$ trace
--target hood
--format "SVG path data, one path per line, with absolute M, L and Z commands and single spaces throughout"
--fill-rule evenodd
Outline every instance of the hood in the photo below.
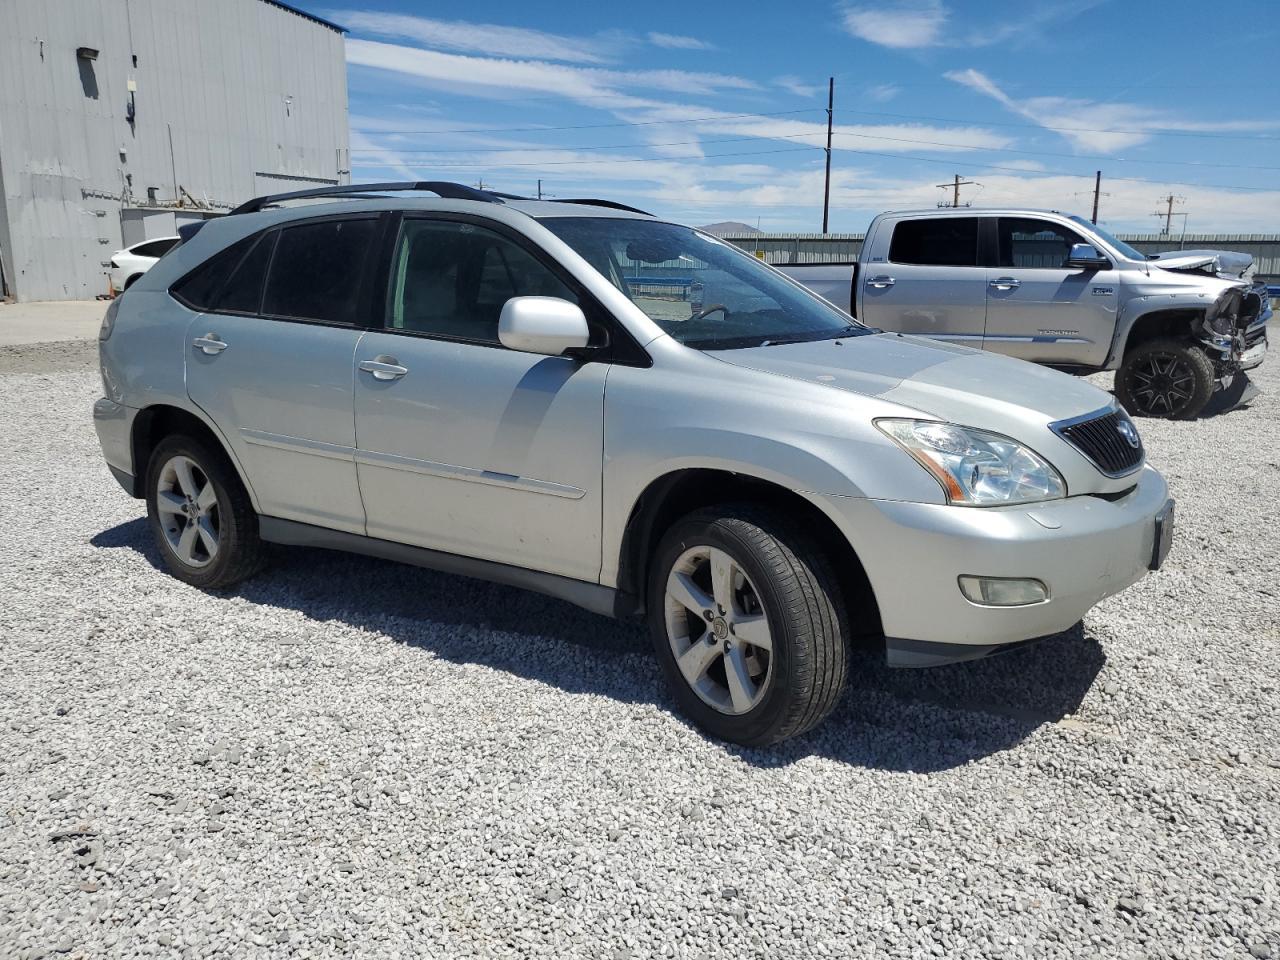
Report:
M 848 338 L 713 352 L 714 357 L 733 364 L 854 393 L 878 397 L 948 421 L 1010 434 L 1013 423 L 1046 423 L 1096 411 L 1114 402 L 1109 394 L 1083 380 L 1032 363 L 933 340 L 898 334 L 879 334 Z
M 1154 254 L 1150 261 L 1163 269 L 1181 272 L 1199 272 L 1211 275 L 1223 275 L 1241 278 L 1253 263 L 1253 257 L 1246 253 L 1227 251 L 1201 250 L 1182 250 Z

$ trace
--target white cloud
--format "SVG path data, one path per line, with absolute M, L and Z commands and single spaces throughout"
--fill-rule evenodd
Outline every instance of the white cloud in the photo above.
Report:
M 842 12 L 843 25 L 847 32 L 860 39 L 894 49 L 917 49 L 933 47 L 986 47 L 1012 40 L 1042 37 L 1045 28 L 1056 22 L 1076 17 L 1106 0 L 1045 0 L 991 22 L 974 25 L 971 11 L 966 10 L 962 23 L 952 16 L 952 11 L 940 0 L 898 0 L 874 5 L 847 5 Z
M 581 63 L 603 63 L 614 57 L 624 43 L 619 34 L 607 34 L 595 37 L 570 37 L 532 29 L 502 25 L 440 20 L 417 16 L 352 10 L 326 11 L 337 21 L 357 33 L 409 40 L 437 49 L 479 53 L 500 57 L 510 56 Z
M 358 152 L 355 162 L 360 179 L 386 179 L 387 169 L 409 179 L 436 177 L 472 182 L 480 176 L 495 189 L 527 194 L 535 177 L 550 178 L 551 190 L 560 196 L 600 196 L 634 204 L 679 222 L 700 223 L 712 220 L 752 221 L 765 210 L 771 230 L 815 230 L 821 210 L 823 170 L 817 150 L 811 162 L 784 166 L 768 155 L 720 160 L 668 156 L 634 163 L 634 151 L 586 151 L 491 138 L 489 143 L 465 154 L 408 157 L 374 144 L 371 153 Z M 1123 232 L 1155 232 L 1154 197 L 1170 186 L 1188 199 L 1192 231 L 1266 231 L 1280 218 L 1280 191 L 1251 191 L 1113 180 L 1105 180 L 1101 214 L 1105 226 Z M 863 231 L 874 214 L 890 209 L 933 207 L 940 196 L 937 171 L 902 175 L 855 160 L 833 168 L 831 201 L 834 230 Z M 966 177 L 982 184 L 975 196 L 975 205 L 1050 208 L 1087 212 L 1093 178 L 979 169 Z M 353 135 L 353 144 L 366 149 L 374 138 Z M 712 154 L 737 150 L 725 144 L 711 149 Z
M 786 75 L 775 78 L 773 82 L 777 86 L 799 97 L 806 98 L 812 98 L 822 91 L 823 87 L 817 84 L 809 83 L 798 77 L 791 75 Z
M 849 6 L 843 12 L 844 28 L 855 37 L 890 48 L 906 49 L 935 46 L 943 39 L 943 28 L 948 18 L 948 12 L 939 0 L 904 0 L 906 2 L 878 4 L 874 6 Z
M 650 32 L 647 36 L 650 43 L 656 46 L 668 49 L 687 50 L 709 50 L 714 49 L 714 45 L 706 41 L 693 37 L 657 32 Z
M 877 102 L 887 102 L 895 98 L 900 91 L 900 87 L 890 84 L 881 84 L 869 88 L 862 92 L 867 99 Z
M 1012 97 L 987 75 L 975 69 L 946 72 L 947 78 L 994 100 L 1010 111 L 1057 133 L 1082 152 L 1111 153 L 1148 141 L 1154 132 L 1165 130 L 1203 132 L 1276 129 L 1277 121 L 1260 120 L 1238 121 L 1191 121 L 1174 117 L 1166 112 L 1134 104 L 1083 100 L 1060 97 L 1034 97 L 1019 99 Z
M 637 99 L 618 92 L 622 87 L 704 94 L 724 89 L 751 89 L 756 86 L 751 80 L 722 74 L 668 70 L 622 71 L 591 67 L 578 67 L 533 60 L 514 60 L 465 56 L 376 41 L 353 39 L 346 42 L 346 59 L 351 64 L 397 72 L 446 88 L 484 96 L 496 93 L 508 98 L 513 90 L 558 95 L 578 103 L 612 99 L 614 107 L 642 107 L 658 105 L 651 101 Z

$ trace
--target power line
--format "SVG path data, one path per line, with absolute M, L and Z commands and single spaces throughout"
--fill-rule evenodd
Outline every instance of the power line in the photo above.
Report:
M 1077 178 L 1088 177 L 1085 173 L 1061 170 L 1041 170 L 1029 171 L 1024 168 L 960 161 L 950 158 L 927 157 L 845 148 L 846 152 L 889 159 L 975 168 L 990 171 L 1004 171 L 1033 176 L 1063 176 Z M 492 168 L 630 163 L 652 163 L 663 158 L 649 157 L 605 158 L 597 160 L 574 160 L 512 163 L 500 162 L 419 162 L 418 166 L 430 166 L 451 169 Z M 1161 186 L 1171 185 L 1256 192 L 1274 192 L 1277 188 L 1270 187 L 1199 183 L 1186 181 L 1128 177 L 1110 177 L 1114 181 L 1154 184 Z M 794 147 L 767 151 L 739 152 L 720 154 L 708 154 L 696 159 L 713 159 L 721 157 L 751 156 L 810 151 L 821 148 L 807 147 Z M 397 153 L 393 148 L 380 151 L 383 155 Z M 377 162 L 363 161 L 372 166 L 379 166 Z M 692 158 L 680 158 L 686 161 Z
M 1053 126 L 1037 123 L 948 118 L 923 115 L 914 115 L 867 111 L 847 111 L 858 116 L 870 116 L 958 124 L 978 124 L 986 126 L 1002 126 L 1041 129 L 1057 132 L 1128 134 L 1151 136 L 1169 136 L 1214 139 L 1280 141 L 1280 136 L 1263 134 L 1253 135 L 1165 130 L 1158 128 L 1136 129 L 1068 127 L 1062 126 Z
M 476 146 L 464 148 L 416 149 L 382 148 L 378 147 L 352 148 L 352 153 L 383 153 L 391 149 L 400 154 L 427 155 L 485 153 L 527 153 L 640 148 L 646 149 L 673 146 L 744 142 L 756 140 L 795 140 L 822 136 L 818 131 L 794 134 L 760 134 L 742 137 L 702 139 L 643 144 L 629 143 L 618 144 L 534 147 L 494 147 Z M 1157 159 L 1124 158 L 1002 147 L 985 147 L 956 142 L 924 140 L 838 130 L 833 132 L 833 136 L 970 150 L 974 152 L 1001 153 L 1120 163 L 1185 166 L 1225 169 L 1280 171 L 1280 166 L 1228 164 L 1210 162 Z

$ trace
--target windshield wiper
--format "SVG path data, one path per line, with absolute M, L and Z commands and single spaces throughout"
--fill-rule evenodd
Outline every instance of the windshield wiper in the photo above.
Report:
M 851 335 L 855 335 L 865 329 L 854 325 L 847 325 L 839 330 L 828 332 L 814 332 L 791 336 L 770 337 L 763 341 L 759 346 L 768 346 L 783 345 L 804 342 L 813 342 L 838 339 Z

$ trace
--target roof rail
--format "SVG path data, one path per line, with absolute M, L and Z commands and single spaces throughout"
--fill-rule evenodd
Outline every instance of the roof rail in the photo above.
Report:
M 613 201 L 601 199 L 581 198 L 570 198 L 568 199 L 557 199 L 553 202 L 605 207 L 648 216 L 655 216 L 649 212 L 638 208 Z
M 502 199 L 495 194 L 456 183 L 441 181 L 406 182 L 336 185 L 258 197 L 250 200 L 230 211 L 230 215 L 258 212 L 268 206 L 287 200 L 364 195 L 397 191 L 419 191 L 432 192 L 443 198 L 472 200 L 484 202 L 501 203 Z
M 513 200 L 531 202 L 565 203 L 603 207 L 641 214 L 647 216 L 654 216 L 647 211 L 613 201 L 601 199 L 581 198 L 538 198 L 507 193 L 493 192 L 493 196 L 506 200 Z

